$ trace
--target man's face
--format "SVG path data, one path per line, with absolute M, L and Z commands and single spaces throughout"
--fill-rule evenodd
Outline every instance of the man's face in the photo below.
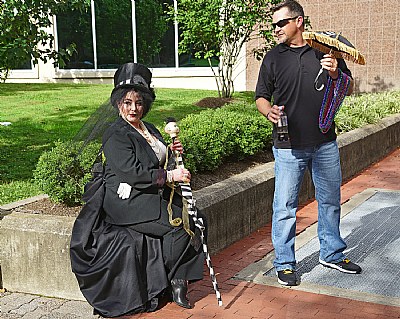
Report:
M 289 45 L 291 41 L 297 33 L 298 31 L 297 23 L 298 17 L 294 16 L 290 13 L 286 7 L 284 7 L 273 14 L 272 21 L 272 26 L 273 24 L 275 34 L 279 43 L 285 43 Z

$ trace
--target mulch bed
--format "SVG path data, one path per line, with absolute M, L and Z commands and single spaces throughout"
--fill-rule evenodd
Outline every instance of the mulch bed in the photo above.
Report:
M 207 108 L 218 108 L 223 106 L 224 105 L 233 101 L 233 98 L 229 98 L 213 97 L 206 97 L 194 104 L 197 106 Z

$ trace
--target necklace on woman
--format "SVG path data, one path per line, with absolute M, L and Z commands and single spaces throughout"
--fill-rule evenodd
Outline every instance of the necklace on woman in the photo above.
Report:
M 156 145 L 157 144 L 156 141 L 155 137 L 151 135 L 147 128 L 142 121 L 139 121 L 139 128 L 134 127 L 138 130 L 138 131 L 146 140 L 152 147 Z
M 133 127 L 142 135 L 151 147 L 156 155 L 160 162 L 164 159 L 166 151 L 166 148 L 164 147 L 163 146 L 164 150 L 162 148 L 163 144 L 155 137 L 149 132 L 147 128 L 142 121 L 139 120 L 139 127 L 135 127 L 135 126 L 128 122 Z

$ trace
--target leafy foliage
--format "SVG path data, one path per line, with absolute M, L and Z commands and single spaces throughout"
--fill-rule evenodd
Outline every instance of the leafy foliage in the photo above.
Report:
M 254 108 L 249 108 L 245 103 L 229 105 L 219 109 L 210 109 L 197 114 L 192 114 L 183 119 L 180 123 L 182 131 L 180 138 L 186 150 L 185 166 L 194 172 L 201 170 L 215 170 L 227 157 L 242 159 L 261 150 L 270 142 L 272 127 Z M 91 177 L 90 171 L 100 145 L 95 143 L 85 147 L 82 152 L 82 142 L 59 142 L 52 149 L 43 153 L 40 157 L 34 173 L 34 179 L 39 188 L 44 192 L 48 194 L 51 200 L 72 206 L 81 204 L 81 199 L 84 187 Z
M 17 68 L 28 61 L 33 60 L 33 64 L 37 64 L 39 60 L 46 62 L 53 59 L 55 65 L 62 63 L 64 58 L 72 54 L 74 49 L 73 45 L 57 52 L 54 48 L 54 36 L 48 32 L 48 28 L 52 25 L 52 16 L 69 8 L 76 10 L 85 10 L 90 2 L 89 0 L 48 0 L 44 1 L 30 0 L 9 0 L 5 1 L 1 1 L 0 8 L 0 79 L 4 81 L 8 77 L 9 70 Z
M 393 114 L 400 113 L 400 91 L 388 91 L 390 92 L 373 93 L 369 93 L 356 96 L 347 96 L 342 106 L 335 118 L 336 127 L 339 134 L 350 131 L 357 128 L 362 127 L 368 124 L 374 124 L 383 118 Z
M 234 66 L 238 61 L 240 53 L 245 43 L 253 39 L 262 37 L 265 41 L 264 46 L 270 47 L 273 42 L 272 30 L 269 24 L 265 23 L 271 19 L 271 14 L 270 7 L 281 0 L 252 0 L 251 2 L 243 0 L 180 0 L 178 4 L 178 10 L 175 14 L 174 8 L 170 6 L 169 13 L 172 19 L 176 18 L 182 31 L 182 38 L 179 44 L 180 52 L 189 52 L 194 49 L 197 58 L 206 58 L 214 73 L 220 96 L 225 97 L 231 97 L 234 92 Z M 218 74 L 214 72 L 211 59 L 215 57 L 219 57 L 220 61 L 218 68 Z
M 234 158 L 238 160 L 262 150 L 271 140 L 272 126 L 255 109 L 244 103 L 236 103 L 231 105 L 227 105 L 222 108 L 206 110 L 198 114 L 191 114 L 180 121 L 179 125 L 181 130 L 180 139 L 185 148 L 185 166 L 190 170 L 194 172 L 208 170 L 214 170 L 223 163 L 226 158 Z
M 82 142 L 56 142 L 55 147 L 48 151 L 44 152 L 40 157 L 34 172 L 34 179 L 41 190 L 50 196 L 48 197 L 55 202 L 61 202 L 71 206 L 82 204 L 81 198 L 83 193 L 83 186 L 92 178 L 91 169 L 99 149 L 101 145 L 94 143 L 90 144 L 82 149 Z

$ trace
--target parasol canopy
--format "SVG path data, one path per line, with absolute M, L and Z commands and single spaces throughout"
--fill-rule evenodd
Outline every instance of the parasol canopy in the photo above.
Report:
M 303 37 L 307 42 L 310 46 L 321 52 L 334 55 L 337 58 L 344 59 L 363 65 L 365 64 L 365 58 L 345 37 L 338 33 L 331 31 L 303 31 Z M 315 79 L 314 84 L 316 91 L 321 91 L 324 87 L 324 83 L 318 88 L 318 80 L 323 71 L 322 66 Z
M 331 31 L 303 31 L 303 37 L 307 42 L 310 46 L 324 53 L 333 54 L 337 58 L 342 58 L 356 63 L 361 65 L 365 65 L 365 57 L 356 49 L 352 43 L 339 33 Z

